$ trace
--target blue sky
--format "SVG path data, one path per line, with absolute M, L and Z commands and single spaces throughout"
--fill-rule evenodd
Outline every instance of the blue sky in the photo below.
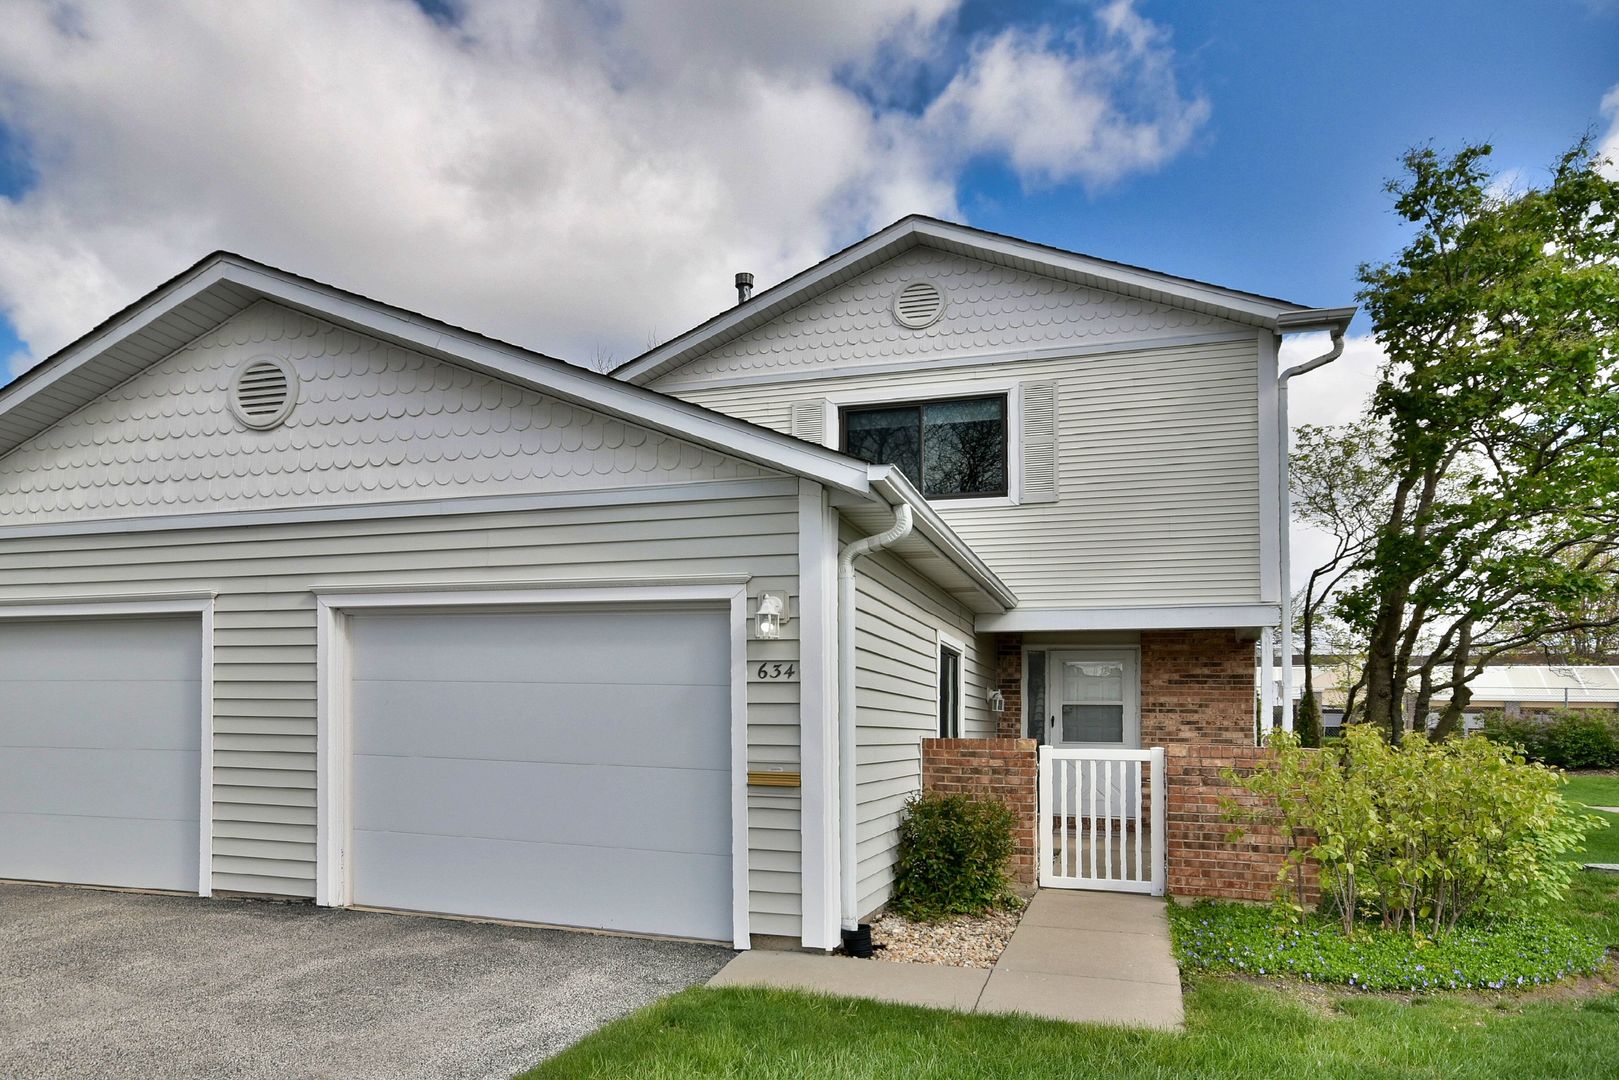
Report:
M 26 4 L 0 55 L 0 356 L 28 364 L 214 247 L 228 247 L 579 360 L 626 357 L 724 305 L 730 268 L 754 267 L 763 286 L 909 209 L 946 213 L 994 231 L 1318 305 L 1351 302 L 1356 264 L 1389 256 L 1402 240 L 1380 187 L 1409 145 L 1493 141 L 1498 166 L 1534 176 L 1583 131 L 1610 132 L 1600 102 L 1619 82 L 1619 3 L 1576 0 L 1523 3 L 1219 3 L 1143 0 L 1122 10 L 1151 33 L 1135 52 L 1104 29 L 1095 4 L 886 0 L 794 19 L 697 5 L 682 26 L 657 5 L 573 3 L 545 27 L 507 23 L 475 3 L 434 3 L 431 19 L 399 0 L 297 0 L 288 21 L 186 1 L 134 6 L 110 2 L 73 23 Z M 979 61 L 996 41 L 1054 60 L 1109 106 L 1122 129 L 1169 133 L 1169 149 L 1112 167 L 1097 147 L 1033 148 L 970 129 L 1031 91 Z M 243 72 L 275 69 L 290 50 L 294 67 L 259 82 Z M 603 298 L 627 285 L 644 307 Z M 189 68 L 191 50 L 222 58 Z M 659 101 L 687 102 L 675 122 Z M 264 41 L 297 43 L 273 55 Z

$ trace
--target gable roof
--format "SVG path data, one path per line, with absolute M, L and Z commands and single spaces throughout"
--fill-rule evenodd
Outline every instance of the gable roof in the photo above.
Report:
M 973 592 L 976 610 L 1006 610 L 1017 598 L 950 529 L 910 486 L 893 483 L 886 466 L 873 466 L 841 453 L 425 316 L 225 251 L 217 251 L 141 297 L 0 390 L 0 457 L 259 300 L 268 300 L 341 326 L 774 470 L 805 477 L 879 507 L 911 503 L 928 550 L 918 557 L 942 561 L 952 569 L 939 582 L 956 593 Z
M 914 247 L 924 246 L 1002 266 L 1139 299 L 1170 304 L 1245 325 L 1288 333 L 1345 326 L 1354 309 L 1315 309 L 1305 305 L 1061 249 L 926 216 L 910 215 L 674 338 L 618 366 L 612 373 L 614 378 L 641 385 L 768 322 L 787 311 Z

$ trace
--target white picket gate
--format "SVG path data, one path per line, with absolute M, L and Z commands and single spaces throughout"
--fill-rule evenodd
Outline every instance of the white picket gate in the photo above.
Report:
M 1147 750 L 1119 750 L 1042 746 L 1039 752 L 1040 886 L 1163 894 L 1165 890 L 1165 752 L 1161 747 Z M 1143 819 L 1144 797 L 1150 817 Z

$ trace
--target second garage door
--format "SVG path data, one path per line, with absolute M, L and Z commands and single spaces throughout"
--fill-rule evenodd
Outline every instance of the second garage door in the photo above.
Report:
M 721 940 L 732 938 L 729 632 L 723 610 L 591 610 L 354 615 L 351 622 L 353 751 L 350 876 L 354 904 Z
M 201 756 L 201 632 L 197 618 L 87 618 L 71 620 L 0 619 L 0 878 L 195 892 L 199 888 Z

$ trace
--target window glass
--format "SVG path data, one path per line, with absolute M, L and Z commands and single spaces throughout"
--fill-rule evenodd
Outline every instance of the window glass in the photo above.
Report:
M 1046 743 L 1048 710 L 1046 697 L 1047 655 L 1044 651 L 1029 651 L 1025 657 L 1025 665 L 1027 688 L 1026 721 L 1026 735 L 1036 739 L 1042 745 Z
M 1064 705 L 1062 719 L 1064 742 L 1123 743 L 1124 706 L 1120 704 L 1080 704 L 1076 705 Z
M 846 409 L 843 413 L 844 451 L 866 462 L 895 465 L 929 498 L 1006 494 L 1007 490 L 1007 460 L 1006 399 L 998 397 L 924 402 L 918 404 Z
M 845 449 L 847 453 L 861 460 L 876 464 L 891 464 L 900 469 L 912 483 L 921 488 L 921 450 L 920 407 L 910 407 L 852 410 L 844 414 Z
M 939 736 L 945 738 L 960 737 L 960 703 L 959 698 L 960 676 L 960 655 L 950 648 L 941 646 L 939 657 Z
M 922 407 L 923 485 L 924 494 L 929 496 L 998 493 L 1005 491 L 1006 442 L 1003 398 L 930 402 Z
M 1066 662 L 1063 666 L 1065 680 L 1064 695 L 1066 700 L 1074 702 L 1095 702 L 1122 703 L 1124 691 L 1124 667 L 1122 663 L 1111 661 Z

